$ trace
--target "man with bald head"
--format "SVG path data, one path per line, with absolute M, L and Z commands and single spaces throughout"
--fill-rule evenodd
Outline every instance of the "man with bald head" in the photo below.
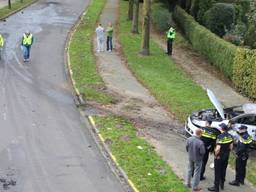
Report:
M 202 130 L 200 129 L 196 129 L 194 135 L 191 137 L 187 139 L 186 148 L 186 149 L 188 153 L 188 168 L 187 172 L 186 183 L 187 187 L 192 187 L 192 190 L 193 191 L 201 191 L 201 188 L 199 188 L 200 177 L 202 164 L 203 157 L 205 153 L 205 147 L 203 141 L 201 140 Z M 192 186 L 191 185 L 191 180 L 193 176 Z

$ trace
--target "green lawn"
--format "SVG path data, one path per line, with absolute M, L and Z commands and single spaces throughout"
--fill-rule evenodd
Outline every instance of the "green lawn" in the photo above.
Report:
M 103 104 L 112 102 L 112 97 L 103 92 L 104 88 L 104 84 L 102 80 L 97 71 L 96 60 L 94 56 L 92 45 L 93 41 L 92 42 L 97 20 L 105 4 L 106 0 L 97 1 L 99 0 L 93 0 L 89 6 L 86 15 L 83 17 L 81 22 L 77 29 L 77 30 L 73 36 L 69 49 L 70 58 L 72 71 L 73 71 L 73 77 L 76 83 L 76 86 L 79 90 L 83 97 L 87 100 L 93 100 Z
M 122 118 L 113 116 L 106 117 L 95 117 L 96 124 L 99 129 L 104 139 L 108 143 L 111 150 L 117 161 L 127 174 L 129 178 L 135 185 L 137 189 L 141 192 L 185 192 L 189 191 L 183 184 L 181 180 L 175 175 L 171 169 L 161 158 L 155 151 L 153 147 L 148 144 L 145 140 L 137 136 L 137 131 L 133 125 L 127 121 Z
M 15 12 L 15 11 L 23 8 L 32 3 L 36 1 L 37 0 L 23 0 L 23 3 L 20 2 L 20 0 L 18 0 L 14 3 L 12 3 L 12 8 L 10 9 L 9 10 L 8 6 L 4 7 L 0 9 L 0 19 L 4 18 L 10 14 L 10 13 Z
M 128 6 L 127 1 L 122 0 L 120 4 L 120 21 L 119 23 L 120 39 L 124 54 L 127 59 L 129 68 L 135 75 L 151 92 L 158 100 L 158 101 L 170 111 L 174 113 L 179 120 L 184 121 L 191 112 L 201 109 L 211 107 L 211 104 L 204 90 L 192 80 L 186 76 L 186 75 L 163 51 L 157 44 L 151 41 L 151 55 L 147 57 L 140 56 L 139 54 L 141 42 L 141 35 L 134 35 L 130 33 L 131 23 L 132 22 L 128 21 L 126 15 Z M 182 41 L 181 37 L 179 41 Z

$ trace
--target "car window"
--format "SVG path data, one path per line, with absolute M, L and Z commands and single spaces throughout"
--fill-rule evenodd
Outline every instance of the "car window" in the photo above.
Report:
M 256 117 L 254 116 L 248 116 L 244 117 L 237 119 L 237 123 L 251 125 L 256 125 Z

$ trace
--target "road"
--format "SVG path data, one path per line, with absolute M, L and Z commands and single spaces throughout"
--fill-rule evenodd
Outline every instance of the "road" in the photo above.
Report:
M 93 192 L 103 191 L 108 192 L 119 192 L 124 191 L 119 181 L 114 175 L 102 156 L 90 134 L 88 127 L 81 118 L 72 98 L 72 89 L 65 72 L 64 53 L 65 39 L 73 23 L 78 19 L 79 15 L 88 4 L 90 0 L 39 0 L 39 2 L 17 14 L 0 23 L 0 32 L 7 38 L 7 42 L 4 53 L 4 60 L 0 62 L 0 123 L 1 127 L 0 142 L 0 191 L 17 192 L 80 192 L 84 191 Z M 22 63 L 20 44 L 21 35 L 28 29 L 35 35 L 35 42 L 31 52 L 32 56 L 30 63 Z

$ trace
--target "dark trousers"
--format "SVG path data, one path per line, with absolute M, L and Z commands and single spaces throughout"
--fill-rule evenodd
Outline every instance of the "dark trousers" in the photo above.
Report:
M 238 182 L 244 182 L 246 175 L 246 167 L 248 158 L 237 157 L 236 160 L 236 179 L 234 179 Z
M 107 37 L 107 51 L 110 50 L 112 51 L 113 47 L 112 37 L 108 36 Z
M 208 147 L 206 145 L 205 148 L 206 151 L 203 157 L 202 165 L 200 178 L 202 178 L 204 175 L 206 167 L 206 165 L 208 161 L 209 157 L 210 149 L 206 148 Z
M 168 55 L 172 55 L 172 49 L 173 43 L 173 39 L 168 39 L 167 42 L 167 53 Z
M 219 159 L 215 159 L 214 161 L 215 177 L 214 181 L 215 191 L 218 192 L 219 190 L 219 188 L 220 184 L 224 184 L 226 175 L 226 171 L 228 164 L 228 156 L 227 158 Z
M 30 57 L 30 52 L 31 46 L 30 45 L 26 46 L 28 45 L 24 46 L 26 45 L 22 46 L 24 47 L 24 51 L 23 55 L 24 59 L 29 59 Z

